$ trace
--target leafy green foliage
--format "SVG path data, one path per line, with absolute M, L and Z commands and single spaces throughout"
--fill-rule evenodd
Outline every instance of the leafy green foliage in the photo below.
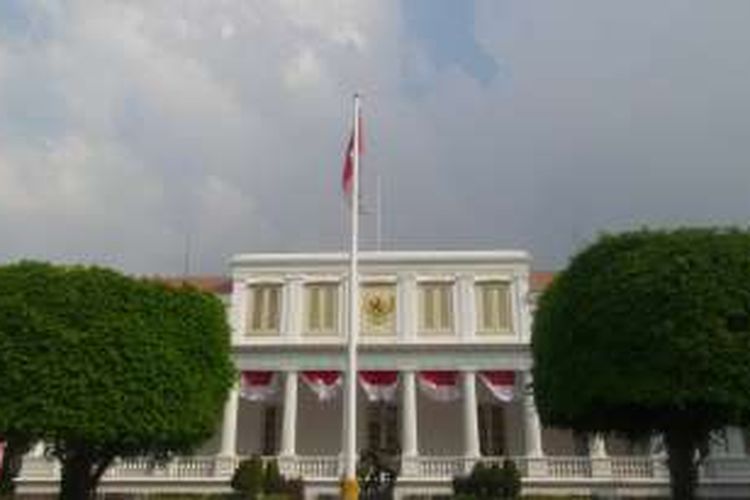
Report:
M 360 498 L 369 499 L 385 499 L 394 497 L 394 490 L 399 472 L 400 463 L 397 456 L 386 450 L 366 449 L 361 451 L 357 465 L 357 478 L 360 489 Z
M 0 431 L 31 436 L 51 444 L 53 454 L 64 461 L 74 455 L 81 465 L 87 462 L 105 466 L 115 456 L 150 455 L 159 458 L 175 452 L 187 452 L 211 436 L 221 412 L 234 373 L 229 356 L 229 334 L 223 306 L 217 298 L 189 287 L 171 288 L 153 281 L 133 279 L 107 269 L 75 266 L 58 266 L 30 261 L 0 267 Z
M 496 464 L 489 466 L 479 462 L 474 466 L 470 475 L 464 477 L 460 476 L 453 479 L 453 491 L 457 498 L 476 499 L 515 499 L 520 496 L 521 488 L 521 477 L 514 463 L 509 460 L 505 460 L 501 468 Z
M 270 460 L 264 465 L 263 460 L 257 455 L 240 462 L 231 479 L 231 486 L 235 492 L 235 497 L 244 499 L 271 498 L 293 500 L 302 500 L 304 496 L 304 486 L 301 479 L 286 479 L 279 471 L 278 463 L 274 460 Z
M 711 429 L 742 421 L 750 414 L 750 331 L 742 328 L 742 318 L 750 317 L 750 236 L 747 232 L 697 229 L 668 232 L 643 231 L 605 237 L 574 258 L 543 295 L 535 318 L 533 340 L 535 396 L 543 422 L 588 431 L 619 431 L 641 433 L 665 428 L 682 418 Z
M 251 499 L 257 499 L 263 491 L 264 481 L 264 465 L 262 459 L 258 456 L 254 456 L 249 459 L 243 460 L 238 466 L 234 473 L 230 483 L 233 490 L 241 495 L 242 498 Z
M 534 359 L 534 395 L 543 423 L 585 431 L 613 431 L 634 436 L 658 432 L 664 434 L 668 449 L 674 497 L 690 499 L 695 478 L 695 453 L 703 448 L 711 430 L 748 421 L 750 414 L 750 232 L 715 229 L 686 229 L 671 231 L 642 231 L 604 237 L 575 257 L 541 297 L 534 324 L 532 347 Z

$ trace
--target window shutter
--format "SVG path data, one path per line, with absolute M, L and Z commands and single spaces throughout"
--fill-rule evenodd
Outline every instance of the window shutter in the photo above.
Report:
M 478 328 L 480 332 L 489 333 L 497 333 L 506 331 L 510 329 L 510 305 L 509 284 L 504 282 L 488 282 L 477 285 L 477 302 Z
M 421 321 L 420 325 L 422 330 L 427 333 L 449 333 L 453 331 L 453 289 L 451 283 L 427 283 L 422 285 L 420 289 L 421 305 L 420 313 L 421 317 Z
M 440 330 L 450 330 L 451 328 L 450 322 L 451 304 L 451 288 L 447 286 L 443 285 L 437 288 L 441 300 L 440 303 Z
M 327 331 L 333 331 L 335 322 L 334 321 L 334 302 L 335 298 L 334 293 L 335 290 L 330 286 L 326 286 L 323 290 L 323 315 L 322 328 Z
M 338 284 L 332 283 L 313 283 L 306 286 L 306 303 L 307 307 L 306 316 L 306 333 L 315 335 L 336 333 L 336 329 L 338 324 L 337 315 Z
M 249 295 L 249 305 L 251 312 L 251 330 L 258 331 L 262 329 L 262 290 L 258 287 L 250 287 L 248 295 Z
M 312 286 L 309 291 L 309 326 L 311 331 L 315 332 L 319 331 L 321 326 L 320 315 L 320 289 L 316 286 Z
M 249 335 L 258 334 L 271 334 L 278 333 L 280 314 L 280 302 L 281 287 L 274 284 L 254 284 L 247 287 L 247 308 L 245 332 Z
M 430 331 L 434 330 L 435 326 L 434 321 L 435 312 L 434 314 L 434 293 L 433 287 L 425 286 L 423 290 L 423 313 L 424 329 Z
M 265 307 L 265 311 L 267 312 L 265 326 L 264 324 L 264 329 L 271 331 L 276 330 L 278 323 L 278 312 L 279 288 L 274 286 L 266 288 L 267 307 Z

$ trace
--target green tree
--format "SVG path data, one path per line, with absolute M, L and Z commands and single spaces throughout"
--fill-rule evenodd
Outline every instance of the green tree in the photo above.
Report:
M 102 474 L 115 457 L 146 456 L 160 461 L 175 453 L 187 453 L 213 433 L 234 374 L 229 355 L 229 335 L 223 306 L 217 298 L 189 287 L 170 287 L 157 282 L 130 278 L 107 269 L 26 262 L 0 267 L 0 435 L 24 436 L 27 441 L 44 440 L 50 453 L 62 462 L 61 499 L 90 499 Z
M 670 231 L 640 231 L 605 237 L 578 254 L 542 295 L 535 319 L 532 345 L 534 360 L 534 393 L 543 423 L 584 431 L 624 433 L 633 436 L 659 433 L 665 437 L 673 498 L 693 498 L 699 462 L 711 432 L 726 425 L 745 423 L 750 412 L 750 233 L 737 230 L 707 229 L 685 229 Z

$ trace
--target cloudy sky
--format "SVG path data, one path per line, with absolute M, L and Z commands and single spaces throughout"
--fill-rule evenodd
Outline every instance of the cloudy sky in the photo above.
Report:
M 340 169 L 349 127 L 352 92 L 363 92 L 366 150 L 364 182 L 365 200 L 373 211 L 376 175 L 381 176 L 384 248 L 526 248 L 535 255 L 539 269 L 562 266 L 570 253 L 600 232 L 650 225 L 748 224 L 750 207 L 750 2 L 746 0 L 478 0 L 474 2 L 443 0 L 157 0 L 3 0 L 0 4 L 0 261 L 27 257 L 106 264 L 137 273 L 182 273 L 188 238 L 191 272 L 224 272 L 230 254 L 251 251 L 340 250 L 346 243 L 346 209 L 340 193 Z M 374 246 L 374 216 L 364 217 L 364 246 Z

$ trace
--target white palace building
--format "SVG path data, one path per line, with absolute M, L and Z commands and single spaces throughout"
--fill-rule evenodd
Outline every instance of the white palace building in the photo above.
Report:
M 667 496 L 669 483 L 663 451 L 652 443 L 632 443 L 606 436 L 577 436 L 562 430 L 542 429 L 535 407 L 531 382 L 530 334 L 535 299 L 552 274 L 531 272 L 531 257 L 523 251 L 399 252 L 362 252 L 360 259 L 360 340 L 358 350 L 358 449 L 373 448 L 388 450 L 401 463 L 396 496 L 450 493 L 451 477 L 468 471 L 477 460 L 495 464 L 510 457 L 521 470 L 524 494 L 631 496 Z M 102 480 L 102 492 L 199 492 L 228 491 L 231 474 L 241 459 L 255 454 L 277 459 L 284 474 L 305 479 L 307 498 L 337 494 L 343 463 L 343 374 L 346 364 L 347 258 L 345 254 L 245 254 L 231 260 L 231 280 L 192 280 L 226 299 L 232 329 L 232 352 L 241 378 L 227 402 L 220 430 L 196 455 L 157 465 L 132 458 L 116 463 Z M 750 468 L 743 431 L 729 427 L 712 446 L 712 454 L 701 466 L 701 494 L 707 497 L 750 497 Z M 26 460 L 19 481 L 19 492 L 49 491 L 56 488 L 60 468 L 33 452 Z

